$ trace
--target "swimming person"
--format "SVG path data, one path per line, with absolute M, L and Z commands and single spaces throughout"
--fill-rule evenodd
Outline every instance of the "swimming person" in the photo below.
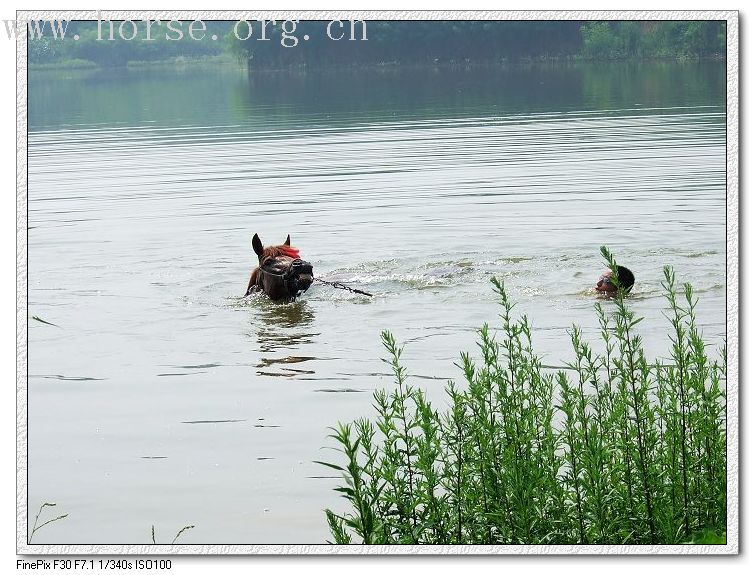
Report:
M 596 286 L 596 291 L 606 294 L 616 293 L 617 287 L 612 280 L 612 270 L 606 270 L 600 277 Z M 617 266 L 618 276 L 618 284 L 628 292 L 630 291 L 635 282 L 635 278 L 633 274 L 628 268 L 621 266 Z

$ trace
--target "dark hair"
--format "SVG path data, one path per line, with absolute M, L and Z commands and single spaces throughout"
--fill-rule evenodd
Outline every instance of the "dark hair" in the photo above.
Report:
M 617 266 L 618 274 L 618 280 L 621 286 L 628 292 L 630 291 L 633 286 L 635 282 L 635 278 L 632 272 L 628 268 L 621 266 Z

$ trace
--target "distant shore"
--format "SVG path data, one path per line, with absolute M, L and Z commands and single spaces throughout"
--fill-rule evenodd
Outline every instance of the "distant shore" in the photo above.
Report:
M 159 60 L 136 60 L 128 61 L 125 65 L 113 66 L 101 65 L 87 59 L 67 59 L 56 62 L 34 63 L 29 64 L 29 70 L 77 70 L 100 69 L 133 69 L 166 67 L 177 68 L 212 65 L 233 66 L 243 69 L 247 67 L 235 57 L 227 54 L 220 54 L 197 57 L 178 56 Z
M 157 60 L 132 60 L 123 65 L 114 66 L 103 65 L 84 59 L 67 59 L 56 62 L 30 63 L 28 69 L 33 71 L 56 70 L 126 69 L 171 68 L 177 69 L 210 65 L 239 68 L 244 70 L 265 72 L 272 71 L 288 71 L 338 69 L 352 70 L 357 68 L 382 70 L 393 69 L 444 68 L 467 69 L 476 68 L 532 66 L 533 65 L 575 63 L 611 63 L 615 64 L 626 63 L 652 63 L 667 62 L 686 63 L 718 61 L 726 60 L 724 55 L 717 55 L 702 57 L 681 57 L 677 56 L 657 57 L 589 58 L 579 54 L 574 55 L 492 60 L 435 60 L 431 62 L 409 62 L 391 61 L 348 65 L 336 64 L 313 67 L 304 63 L 282 67 L 258 65 L 252 66 L 234 56 L 224 53 L 223 54 L 195 57 L 180 56 Z

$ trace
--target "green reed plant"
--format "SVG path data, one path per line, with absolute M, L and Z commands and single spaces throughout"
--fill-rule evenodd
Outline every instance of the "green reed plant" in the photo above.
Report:
M 43 502 L 41 505 L 35 518 L 31 533 L 29 535 L 28 540 L 28 544 L 31 544 L 33 538 L 37 531 L 43 527 L 52 523 L 67 518 L 68 514 L 59 515 L 51 519 L 46 520 L 42 523 L 38 525 L 40 517 L 45 509 L 55 507 L 58 505 L 55 503 L 47 502 Z
M 319 462 L 341 473 L 345 483 L 337 488 L 351 508 L 343 514 L 325 510 L 334 543 L 403 544 L 602 544 L 723 543 L 726 531 L 725 348 L 716 361 L 710 358 L 693 314 L 698 301 L 688 283 L 678 290 L 673 270 L 666 268 L 662 285 L 668 302 L 670 358 L 649 362 L 635 328 L 642 319 L 633 312 L 620 285 L 615 298 L 595 306 L 600 329 L 601 351 L 592 350 L 577 325 L 569 330 L 575 359 L 556 373 L 543 366 L 532 346 L 531 327 L 526 316 L 517 317 L 501 280 L 491 279 L 501 307 L 499 332 L 495 336 L 486 324 L 479 330 L 479 363 L 463 352 L 459 364 L 465 384 L 447 383 L 447 408 L 435 410 L 421 389 L 410 386 L 401 359 L 402 349 L 388 331 L 381 336 L 396 383 L 395 387 L 374 392 L 375 421 L 364 419 L 334 428 L 332 436 L 345 458 L 345 463 Z M 618 277 L 616 263 L 609 250 L 601 248 L 607 263 Z
M 187 525 L 180 529 L 176 534 L 170 544 L 172 545 L 176 543 L 176 542 L 183 533 L 195 527 L 194 525 Z M 156 538 L 155 527 L 153 524 L 151 527 L 151 538 L 152 544 L 156 544 Z

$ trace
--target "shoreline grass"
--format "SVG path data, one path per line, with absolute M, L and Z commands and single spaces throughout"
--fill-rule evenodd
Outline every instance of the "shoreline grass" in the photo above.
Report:
M 498 342 L 486 324 L 478 333 L 482 362 L 476 363 L 464 352 L 459 365 L 466 384 L 447 385 L 448 410 L 435 410 L 421 389 L 408 385 L 400 347 L 388 331 L 381 334 L 397 386 L 374 392 L 375 420 L 362 419 L 335 427 L 332 435 L 346 463 L 318 462 L 342 473 L 344 484 L 336 488 L 351 507 L 345 514 L 325 510 L 334 544 L 643 544 L 726 543 L 726 521 L 725 346 L 717 360 L 711 360 L 695 320 L 696 299 L 689 283 L 678 288 L 673 270 L 666 267 L 662 286 L 667 298 L 671 361 L 648 360 L 635 327 L 640 321 L 621 289 L 613 300 L 595 305 L 602 341 L 600 351 L 593 350 L 575 325 L 569 331 L 574 358 L 567 371 L 547 372 L 533 348 L 528 318 L 518 317 L 501 281 L 491 280 L 500 303 L 502 331 Z M 608 250 L 601 249 L 616 278 L 616 262 Z

